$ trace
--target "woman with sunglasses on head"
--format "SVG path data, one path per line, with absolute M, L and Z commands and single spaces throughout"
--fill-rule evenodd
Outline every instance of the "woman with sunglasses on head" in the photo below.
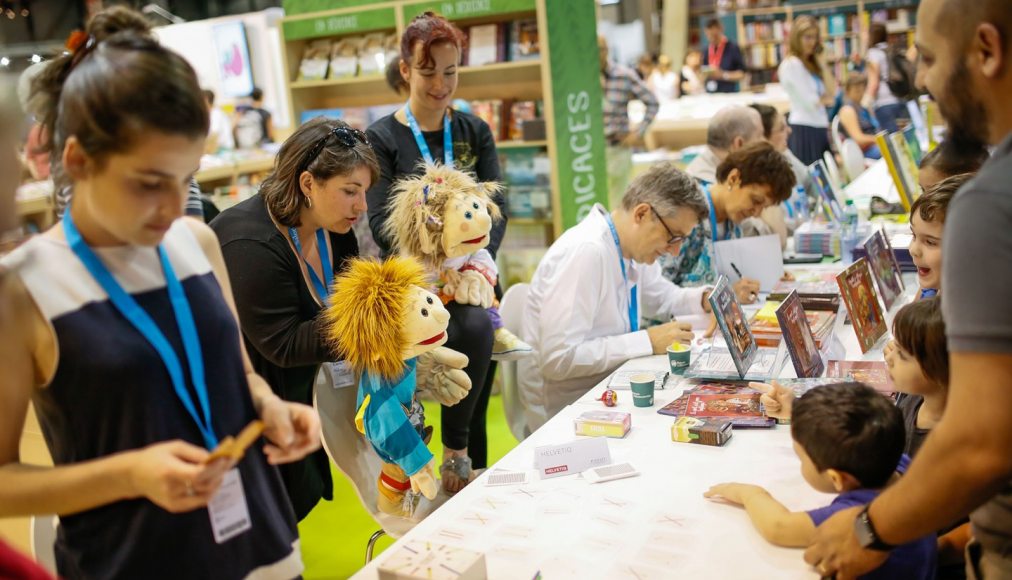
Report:
M 345 261 L 358 255 L 358 245 L 352 227 L 367 209 L 366 192 L 378 177 L 377 160 L 364 134 L 341 121 L 319 117 L 304 124 L 280 147 L 273 172 L 265 179 L 258 194 L 221 213 L 211 224 L 218 236 L 232 283 L 243 335 L 254 367 L 282 399 L 312 405 L 316 378 L 322 364 L 335 387 L 354 386 L 355 377 L 323 337 L 321 311 L 327 304 L 333 278 L 343 270 Z M 322 498 L 332 500 L 332 483 L 328 457 L 322 449 L 303 460 L 281 467 L 282 476 L 298 520 L 303 519 Z
M 480 182 L 502 181 L 494 140 L 488 125 L 475 116 L 451 108 L 458 81 L 458 75 L 465 38 L 462 32 L 442 17 L 427 11 L 413 20 L 402 35 L 400 74 L 408 86 L 409 98 L 406 105 L 393 114 L 379 120 L 367 130 L 380 164 L 380 178 L 369 191 L 369 224 L 376 241 L 387 255 L 396 250 L 382 231 L 391 209 L 390 197 L 394 182 L 403 177 L 420 174 L 425 163 L 453 165 L 456 169 L 473 173 Z M 478 306 L 450 303 L 451 319 L 447 347 L 468 355 L 469 363 L 465 370 L 473 385 L 469 395 L 456 405 L 442 408 L 442 440 L 444 451 L 441 473 L 444 489 L 451 493 L 458 491 L 475 476 L 472 468 L 484 468 L 487 462 L 485 418 L 495 368 L 491 360 L 494 346 L 493 325 L 488 313 Z M 487 251 L 494 257 L 505 233 L 506 219 L 493 226 Z M 505 203 L 501 197 L 496 200 L 505 216 Z M 499 349 L 507 353 L 512 348 L 504 343 Z
M 23 305 L 10 311 L 18 320 L 4 336 L 0 378 L 0 515 L 60 514 L 55 553 L 59 575 L 66 578 L 292 578 L 302 573 L 296 523 L 273 465 L 299 459 L 319 446 L 319 417 L 311 407 L 282 401 L 252 369 L 241 343 L 225 267 L 213 232 L 197 220 L 181 219 L 188 181 L 199 166 L 209 118 L 195 73 L 182 57 L 158 45 L 142 15 L 120 7 L 99 12 L 71 45 L 71 53 L 53 59 L 32 88 L 44 100 L 42 117 L 60 186 L 69 185 L 73 199 L 61 222 L 3 258 L 2 267 L 14 273 L 4 291 Z M 28 466 L 19 461 L 18 444 L 30 399 L 34 404 L 55 468 Z M 264 421 L 268 443 L 233 457 L 213 459 L 212 451 L 257 419 Z

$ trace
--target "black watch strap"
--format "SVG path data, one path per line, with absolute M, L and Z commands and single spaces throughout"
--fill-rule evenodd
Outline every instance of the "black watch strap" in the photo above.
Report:
M 866 506 L 857 516 L 854 523 L 854 531 L 859 543 L 863 548 L 880 551 L 889 551 L 896 547 L 881 540 L 871 521 L 869 514 L 869 506 Z

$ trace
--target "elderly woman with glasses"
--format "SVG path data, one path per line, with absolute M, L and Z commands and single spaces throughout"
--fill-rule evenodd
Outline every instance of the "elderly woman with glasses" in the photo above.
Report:
M 282 399 L 312 405 L 317 374 L 323 364 L 334 387 L 354 386 L 355 378 L 322 336 L 320 312 L 327 304 L 333 277 L 343 269 L 346 260 L 358 254 L 358 245 L 352 227 L 367 209 L 366 192 L 378 177 L 378 163 L 365 134 L 337 120 L 317 118 L 301 126 L 281 147 L 272 173 L 265 179 L 258 194 L 221 213 L 211 224 L 219 239 L 232 284 L 244 340 L 255 370 L 262 375 Z M 327 454 L 321 449 L 298 462 L 281 466 L 282 478 L 298 519 L 303 519 L 322 498 L 332 499 L 332 482 Z

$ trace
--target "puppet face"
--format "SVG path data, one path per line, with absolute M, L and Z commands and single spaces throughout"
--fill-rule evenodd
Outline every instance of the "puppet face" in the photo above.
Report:
M 445 207 L 442 243 L 444 252 L 449 259 L 471 254 L 487 246 L 489 242 L 489 234 L 491 230 L 492 220 L 485 201 L 477 196 L 466 193 L 457 193 L 447 202 Z
M 450 315 L 436 295 L 418 286 L 413 286 L 409 292 L 408 301 L 408 309 L 404 320 L 405 330 L 404 335 L 408 346 L 404 349 L 402 358 L 406 360 L 432 350 L 444 344 L 447 340 L 446 331 Z

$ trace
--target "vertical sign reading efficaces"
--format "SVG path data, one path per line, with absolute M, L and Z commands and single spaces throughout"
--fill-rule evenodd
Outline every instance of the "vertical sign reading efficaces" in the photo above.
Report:
M 601 79 L 596 36 L 595 0 L 544 0 L 548 50 L 550 62 L 557 169 L 558 173 L 559 206 L 563 230 L 572 227 L 589 214 L 595 203 L 608 204 L 608 187 L 605 158 Z

